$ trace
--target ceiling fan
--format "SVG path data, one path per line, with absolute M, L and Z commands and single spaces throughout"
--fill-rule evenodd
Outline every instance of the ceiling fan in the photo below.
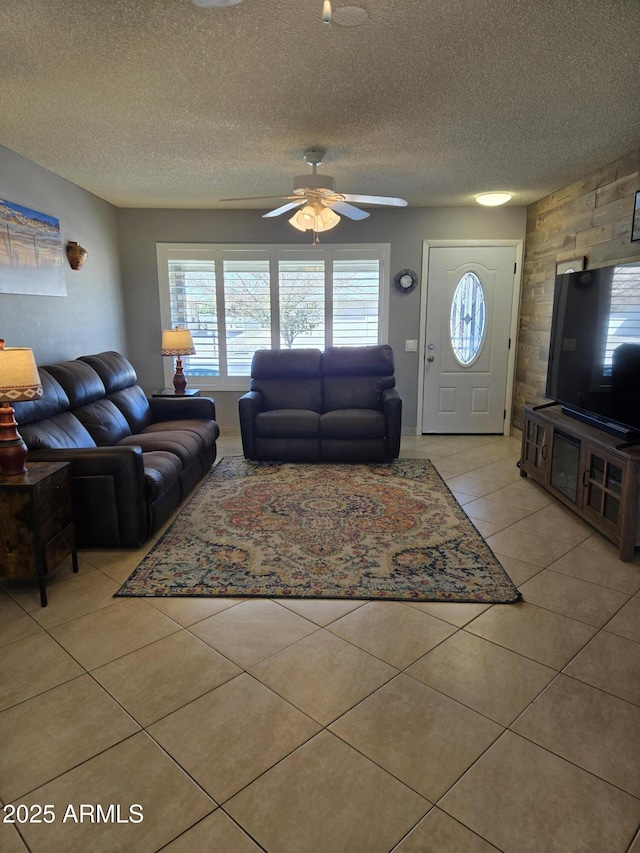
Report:
M 314 231 L 314 243 L 317 243 L 317 234 L 335 227 L 341 219 L 340 214 L 355 221 L 369 217 L 369 213 L 355 206 L 351 202 L 392 206 L 407 206 L 407 201 L 401 198 L 336 192 L 333 177 L 317 173 L 317 168 L 322 162 L 326 152 L 316 149 L 304 151 L 303 159 L 312 167 L 312 175 L 299 175 L 294 178 L 294 187 L 292 195 L 220 199 L 223 201 L 263 200 L 281 198 L 288 202 L 263 215 L 263 218 L 275 217 L 298 208 L 302 208 L 288 222 L 301 231 L 310 230 Z

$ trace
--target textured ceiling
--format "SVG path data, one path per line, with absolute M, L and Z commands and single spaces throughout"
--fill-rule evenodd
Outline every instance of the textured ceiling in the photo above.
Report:
M 320 146 L 329 152 L 320 171 L 334 175 L 338 191 L 405 196 L 411 206 L 469 205 L 480 191 L 509 190 L 516 205 L 527 204 L 640 147 L 640 0 L 334 0 L 333 9 L 354 4 L 368 11 L 368 21 L 358 28 L 321 23 L 322 0 L 249 0 L 228 8 L 202 9 L 185 0 L 1 0 L 0 17 L 0 143 L 120 207 L 276 207 L 268 202 L 219 203 L 225 197 L 289 194 L 294 176 L 310 171 L 301 159 L 304 149 Z

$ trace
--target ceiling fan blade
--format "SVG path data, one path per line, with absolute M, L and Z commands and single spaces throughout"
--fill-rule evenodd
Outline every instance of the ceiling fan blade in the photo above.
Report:
M 404 199 L 395 197 L 376 196 L 344 193 L 341 193 L 346 201 L 394 206 L 407 206 L 408 202 Z
M 345 216 L 353 220 L 361 220 L 370 216 L 369 213 L 341 200 L 337 200 L 337 201 L 324 204 L 336 212 Z
M 275 195 L 260 197 L 249 197 L 229 198 L 219 199 L 220 202 L 229 202 L 235 201 L 256 200 L 279 199 L 292 199 L 297 197 L 295 196 L 286 195 L 279 194 L 281 195 Z
M 274 217 L 289 211 L 300 206 L 305 203 L 306 199 L 303 198 L 298 200 L 290 202 L 267 213 L 263 214 L 263 218 L 267 218 Z

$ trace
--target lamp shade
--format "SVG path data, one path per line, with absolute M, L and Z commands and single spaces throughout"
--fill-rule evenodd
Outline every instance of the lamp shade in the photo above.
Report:
M 187 329 L 176 328 L 169 330 L 163 330 L 162 335 L 162 356 L 178 356 L 195 354 L 195 349 L 192 338 L 191 331 Z
M 24 401 L 31 401 L 41 398 L 43 394 L 41 383 L 34 357 L 33 352 L 30 348 L 4 347 L 4 341 L 0 340 L 0 402 L 9 403 Z

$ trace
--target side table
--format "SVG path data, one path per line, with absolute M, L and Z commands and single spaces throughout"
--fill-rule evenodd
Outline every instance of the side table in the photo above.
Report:
M 199 397 L 201 393 L 200 389 L 186 389 L 184 393 L 179 394 L 175 392 L 175 389 L 171 388 L 164 388 L 159 390 L 151 395 L 153 397 Z
M 20 475 L 0 476 L 0 576 L 11 577 L 29 577 L 35 574 L 39 581 L 41 606 L 47 606 L 45 578 L 48 573 L 71 553 L 74 572 L 78 572 L 78 563 L 71 509 L 69 467 L 70 463 L 34 462 L 29 464 L 27 472 Z

